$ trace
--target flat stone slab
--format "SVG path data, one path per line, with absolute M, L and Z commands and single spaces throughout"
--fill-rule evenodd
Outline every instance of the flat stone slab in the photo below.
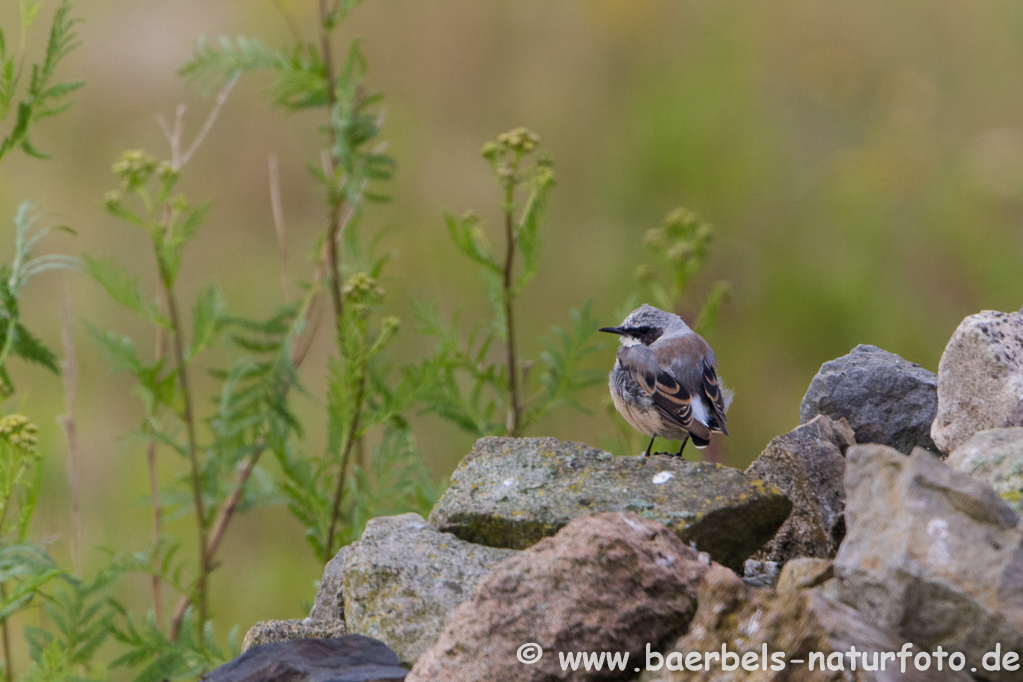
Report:
M 300 639 L 327 639 L 340 637 L 347 634 L 344 620 L 318 621 L 312 621 L 299 619 L 275 620 L 260 622 L 252 626 L 245 635 L 242 646 L 243 652 L 253 647 L 271 643 Z
M 732 468 L 667 456 L 618 457 L 586 445 L 549 438 L 505 438 L 489 437 L 480 439 L 452 475 L 451 485 L 429 515 L 429 522 L 441 531 L 452 533 L 463 540 L 496 547 L 523 549 L 555 533 L 575 518 L 613 511 L 629 511 L 667 526 L 686 543 L 694 542 L 698 550 L 708 552 L 716 562 L 735 568 L 770 539 L 788 516 L 793 506 L 777 487 Z

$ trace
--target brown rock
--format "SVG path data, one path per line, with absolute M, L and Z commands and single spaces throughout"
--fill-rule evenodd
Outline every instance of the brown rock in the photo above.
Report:
M 939 365 L 937 394 L 939 407 L 930 432 L 941 452 L 949 453 L 965 442 L 976 432 L 987 429 L 1023 426 L 1023 312 L 1008 313 L 985 311 L 964 319 L 954 333 L 943 352 Z
M 880 669 L 881 653 L 901 651 L 904 641 L 878 628 L 847 606 L 829 599 L 812 590 L 777 595 L 771 590 L 749 588 L 729 570 L 715 565 L 705 574 L 698 591 L 699 608 L 687 633 L 669 650 L 659 655 L 649 654 L 638 663 L 647 670 L 638 678 L 642 682 L 847 682 L 969 682 L 969 676 L 947 670 L 939 674 L 933 665 L 928 672 L 917 672 L 909 658 L 906 673 L 900 673 L 898 660 L 885 662 L 885 672 L 864 670 L 862 655 L 866 654 L 868 667 L 874 667 L 875 655 Z M 857 653 L 856 670 L 852 670 L 852 646 Z M 708 652 L 715 652 L 718 658 L 705 658 Z
M 504 682 L 551 680 L 617 680 L 635 677 L 633 662 L 623 670 L 562 671 L 558 652 L 629 652 L 631 660 L 638 660 L 648 642 L 657 647 L 684 631 L 696 608 L 696 584 L 709 567 L 665 526 L 622 511 L 575 519 L 555 535 L 500 563 L 478 583 L 470 599 L 458 608 L 435 645 L 421 657 L 407 679 L 412 682 L 500 680 Z M 530 666 L 516 660 L 516 653 L 526 643 L 538 643 L 544 651 L 541 659 Z
M 832 558 L 844 534 L 843 514 L 845 503 L 844 477 L 845 473 L 844 450 L 855 442 L 855 434 L 844 418 L 836 421 L 821 414 L 787 434 L 774 439 L 746 471 L 747 476 L 761 479 L 778 487 L 792 502 L 793 510 L 775 536 L 753 556 L 755 560 L 784 562 L 796 557 Z
M 780 594 L 794 592 L 815 587 L 834 577 L 834 571 L 833 562 L 829 560 L 803 557 L 788 561 L 782 568 L 777 581 L 776 591 Z

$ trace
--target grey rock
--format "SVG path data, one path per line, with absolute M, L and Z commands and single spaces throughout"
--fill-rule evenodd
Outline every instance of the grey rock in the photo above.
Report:
M 931 430 L 932 437 L 942 452 L 949 453 L 964 443 L 976 432 L 988 429 L 1023 426 L 1023 313 L 1008 313 L 984 311 L 964 319 L 953 334 L 941 357 L 938 376 L 938 411 Z
M 349 632 L 369 636 L 383 641 L 409 666 L 435 642 L 444 625 L 458 606 L 469 598 L 476 583 L 501 561 L 518 553 L 513 550 L 493 548 L 465 542 L 450 534 L 438 532 L 416 513 L 371 519 L 360 540 L 349 546 L 341 556 L 341 596 L 344 606 L 344 618 Z
M 555 680 L 598 680 L 627 679 L 632 676 L 632 662 L 641 658 L 646 643 L 663 641 L 684 631 L 696 608 L 696 591 L 701 575 L 713 568 L 699 561 L 697 554 L 663 525 L 621 511 L 575 519 L 555 535 L 502 562 L 477 585 L 470 600 L 458 608 L 435 645 L 418 660 L 407 682 L 547 682 Z M 629 652 L 629 671 L 592 670 L 562 671 L 557 652 L 585 652 Z M 537 643 L 545 653 L 532 666 L 516 661 L 516 652 L 526 643 Z
M 1003 429 L 991 429 L 978 432 L 948 455 L 947 463 L 950 467 L 969 474 L 987 483 L 1018 514 L 1023 514 L 1023 426 Z
M 300 639 L 325 639 L 341 637 L 347 634 L 344 621 L 340 620 L 320 621 L 299 620 L 277 620 L 261 622 L 254 625 L 248 630 L 243 641 L 242 648 L 243 652 L 255 646 L 271 643 Z
M 782 568 L 777 580 L 776 589 L 779 594 L 794 592 L 819 586 L 834 577 L 834 569 L 833 562 L 829 560 L 809 557 L 800 557 L 788 561 Z
M 879 445 L 857 445 L 847 451 L 847 533 L 834 562 L 839 597 L 869 620 L 931 651 L 940 644 L 946 651 L 963 651 L 969 665 L 981 670 L 983 655 L 999 644 L 1003 650 L 1023 651 L 1023 528 L 1017 515 L 987 485 L 951 468 L 925 450 L 917 449 L 909 456 Z M 1021 679 L 1019 674 L 1004 672 L 984 672 L 986 678 L 996 682 Z
M 630 511 L 670 527 L 681 539 L 710 554 L 714 560 L 734 568 L 769 540 L 788 515 L 792 505 L 775 486 L 722 465 L 692 462 L 670 456 L 618 457 L 585 445 L 548 438 L 487 438 L 481 438 L 452 475 L 451 485 L 429 515 L 430 523 L 467 541 L 499 547 L 525 548 L 556 532 L 575 518 L 610 511 Z
M 794 557 L 832 558 L 844 534 L 845 476 L 844 450 L 854 443 L 854 433 L 843 417 L 838 422 L 820 414 L 786 435 L 776 437 L 747 469 L 746 474 L 773 484 L 783 491 L 793 504 L 793 511 L 774 537 L 755 555 L 756 559 L 783 563 Z
M 743 567 L 743 582 L 752 587 L 773 587 L 776 583 L 778 579 L 781 567 L 777 561 L 763 561 L 750 559 L 745 561 Z
M 325 621 L 344 620 L 343 610 L 342 592 L 343 568 L 344 558 L 349 550 L 347 546 L 341 549 L 325 566 L 317 593 L 314 600 L 314 604 L 307 619 L 311 621 Z
M 274 643 L 253 647 L 238 658 L 217 668 L 202 678 L 203 682 L 379 682 L 403 680 L 409 671 L 399 666 L 398 658 L 381 642 L 358 635 L 348 635 L 337 639 L 302 639 Z
M 848 354 L 824 364 L 812 381 L 800 405 L 800 423 L 807 423 L 818 415 L 825 415 L 835 420 L 845 418 L 854 432 L 857 443 L 877 443 L 887 445 L 908 454 L 916 446 L 938 452 L 931 436 L 931 426 L 937 411 L 937 375 L 896 355 L 871 345 L 858 345 Z
M 659 670 L 646 670 L 639 676 L 639 682 L 777 682 L 784 679 L 793 682 L 971 682 L 968 675 L 951 671 L 944 665 L 944 672 L 937 672 L 934 665 L 926 672 L 915 671 L 910 660 L 906 674 L 888 660 L 883 673 L 864 670 L 862 655 L 867 654 L 869 667 L 879 667 L 882 654 L 901 650 L 905 641 L 872 623 L 852 609 L 813 590 L 805 590 L 781 594 L 746 586 L 730 571 L 715 565 L 702 577 L 697 596 L 699 606 L 686 634 L 667 650 L 660 661 L 654 656 L 650 666 L 663 665 Z M 702 669 L 704 660 L 700 653 L 716 652 L 720 655 L 723 646 L 736 657 L 729 660 L 730 671 L 726 669 L 721 658 L 711 661 L 710 671 Z M 777 662 L 770 654 L 781 654 L 784 661 L 797 658 L 805 662 L 787 664 L 783 670 L 771 670 Z M 739 664 L 744 656 L 756 656 L 756 670 L 749 670 Z M 856 669 L 852 669 L 848 654 L 853 646 L 859 654 Z M 685 663 L 686 656 L 697 651 L 700 668 Z M 810 671 L 811 651 L 819 655 Z M 766 648 L 768 661 L 762 657 Z M 921 650 L 913 647 L 912 654 Z

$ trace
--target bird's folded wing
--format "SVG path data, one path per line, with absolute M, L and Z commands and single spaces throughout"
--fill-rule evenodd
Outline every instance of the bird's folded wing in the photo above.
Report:
M 728 435 L 726 423 L 724 399 L 723 393 L 715 369 L 708 363 L 704 363 L 701 386 L 704 394 L 707 398 L 710 405 L 719 430 L 725 435 Z
M 619 359 L 624 369 L 630 372 L 640 386 L 652 399 L 656 408 L 667 420 L 681 427 L 700 440 L 710 440 L 710 431 L 707 426 L 694 419 L 692 408 L 692 394 L 673 377 L 660 368 L 652 352 L 642 346 L 636 346 L 619 353 Z

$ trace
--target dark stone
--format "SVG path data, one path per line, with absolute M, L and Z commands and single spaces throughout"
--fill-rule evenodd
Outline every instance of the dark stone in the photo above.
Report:
M 931 436 L 931 427 L 938 409 L 938 380 L 937 375 L 892 353 L 870 345 L 858 345 L 848 354 L 824 364 L 811 383 L 800 405 L 800 423 L 807 423 L 818 415 L 825 415 L 835 420 L 845 418 L 855 434 L 856 442 L 884 444 L 908 455 L 917 446 L 935 453 L 940 453 Z
M 202 678 L 203 682 L 378 682 L 404 680 L 408 671 L 400 666 L 397 656 L 382 642 L 360 635 L 348 635 L 337 639 L 302 639 L 273 643 L 254 647 L 235 660 L 221 666 Z

